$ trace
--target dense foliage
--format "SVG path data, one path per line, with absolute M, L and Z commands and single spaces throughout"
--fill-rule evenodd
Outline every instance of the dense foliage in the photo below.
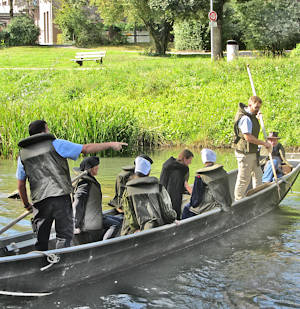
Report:
M 299 1 L 284 0 L 274 0 L 270 1 L 260 0 L 240 0 L 237 7 L 240 18 L 240 23 L 243 28 L 243 38 L 249 49 L 259 49 L 272 52 L 274 54 L 281 54 L 286 49 L 292 49 L 300 40 L 300 25 L 299 21 L 300 3 Z
M 252 93 L 245 65 L 250 64 L 252 75 L 257 93 L 263 100 L 262 110 L 267 131 L 279 131 L 285 146 L 300 146 L 300 113 L 299 96 L 300 58 L 240 58 L 230 63 L 222 61 L 213 64 L 209 58 L 195 57 L 149 57 L 136 53 L 121 52 L 116 49 L 108 50 L 102 66 L 92 62 L 84 63 L 85 70 L 79 70 L 77 64 L 71 64 L 70 60 L 77 51 L 67 48 L 44 48 L 10 48 L 0 50 L 1 66 L 8 68 L 20 67 L 20 70 L 0 70 L 0 129 L 3 145 L 2 154 L 8 156 L 17 154 L 17 142 L 27 135 L 27 126 L 33 119 L 44 118 L 49 124 L 52 132 L 59 137 L 81 143 L 116 140 L 129 142 L 128 152 L 144 145 L 170 144 L 209 145 L 220 147 L 230 147 L 233 131 L 233 119 L 237 109 L 238 102 L 247 102 Z M 36 70 L 25 69 L 32 67 Z
M 178 20 L 174 25 L 175 50 L 210 50 L 210 34 L 209 29 L 208 20 L 205 22 L 199 19 L 193 18 L 189 18 L 191 19 Z
M 104 43 L 105 39 L 103 33 L 103 24 L 100 20 L 100 17 L 95 12 L 92 7 L 89 7 L 89 2 L 85 0 L 61 0 L 61 6 L 56 15 L 55 22 L 61 30 L 66 41 L 75 41 L 75 45 L 82 47 Z
M 33 45 L 37 44 L 38 38 L 40 32 L 39 28 L 35 25 L 33 20 L 26 15 L 14 17 L 5 30 L 2 31 L 0 38 L 6 46 L 20 46 Z

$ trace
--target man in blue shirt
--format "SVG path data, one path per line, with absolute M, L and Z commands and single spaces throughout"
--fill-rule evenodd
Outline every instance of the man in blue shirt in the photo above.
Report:
M 238 163 L 238 173 L 234 193 L 236 201 L 244 197 L 251 179 L 252 177 L 252 182 L 253 188 L 261 184 L 262 171 L 258 163 L 258 145 L 264 145 L 268 150 L 272 148 L 271 144 L 258 139 L 260 127 L 257 117 L 263 101 L 257 96 L 251 96 L 248 102 L 248 106 L 246 106 L 242 103 L 239 104 L 239 109 L 235 117 L 235 123 L 234 127 L 235 135 L 235 139 L 234 143 L 235 153 Z
M 30 187 L 31 197 L 35 212 L 33 222 L 33 227 L 37 233 L 37 238 L 36 249 L 41 251 L 48 250 L 48 242 L 52 224 L 55 220 L 56 238 L 56 247 L 58 248 L 70 246 L 73 235 L 73 215 L 70 194 L 72 191 L 72 187 L 67 159 L 76 160 L 81 153 L 86 154 L 99 152 L 110 148 L 117 151 L 121 150 L 127 143 L 114 142 L 83 144 L 76 144 L 65 140 L 57 139 L 50 133 L 47 124 L 44 120 L 36 120 L 29 125 L 29 133 L 30 137 L 26 138 L 19 142 L 20 150 L 16 175 L 18 182 L 18 188 L 20 196 L 25 208 L 31 209 L 32 205 L 29 202 L 26 187 L 26 180 L 28 179 Z

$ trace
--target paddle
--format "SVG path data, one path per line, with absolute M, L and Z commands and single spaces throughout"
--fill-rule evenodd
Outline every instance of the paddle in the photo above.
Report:
M 6 231 L 21 220 L 31 213 L 32 213 L 32 210 L 28 210 L 22 214 L 14 220 L 7 225 L 0 229 L 0 235 Z M 88 173 L 88 171 L 84 171 L 75 177 L 71 180 L 72 184 L 72 185 L 80 178 Z
M 272 156 L 272 152 L 269 151 L 269 156 L 270 162 L 275 180 L 275 181 L 277 185 L 279 197 L 280 199 L 280 187 L 279 187 L 277 175 L 275 166 L 273 160 Z M 247 70 L 249 77 L 250 82 L 252 90 L 254 96 L 256 96 L 256 93 L 252 77 L 250 69 L 249 64 L 247 64 Z M 264 124 L 263 118 L 261 113 L 259 111 L 259 118 L 263 134 L 266 141 L 267 141 L 267 136 Z

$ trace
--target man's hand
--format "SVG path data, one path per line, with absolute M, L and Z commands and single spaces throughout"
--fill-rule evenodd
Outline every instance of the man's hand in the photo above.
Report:
M 266 147 L 269 152 L 271 152 L 273 147 L 272 146 L 269 142 L 265 142 L 264 146 Z
M 120 151 L 122 148 L 122 146 L 128 146 L 128 144 L 123 142 L 111 142 L 111 148 L 116 151 Z
M 25 205 L 24 203 L 24 208 L 28 210 L 29 211 L 33 210 L 32 209 L 32 204 L 29 203 Z

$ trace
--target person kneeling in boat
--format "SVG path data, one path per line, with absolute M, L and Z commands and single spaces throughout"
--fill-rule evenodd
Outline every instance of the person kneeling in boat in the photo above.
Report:
M 124 218 L 121 235 L 131 234 L 139 231 L 153 228 L 174 222 L 177 216 L 176 212 L 172 208 L 171 200 L 169 195 L 165 188 L 161 185 L 156 177 L 150 177 L 151 165 L 153 162 L 147 155 L 140 155 L 135 160 L 135 173 L 127 183 L 123 199 Z
M 282 167 L 283 167 L 282 164 L 285 163 L 287 170 L 290 171 L 290 166 L 288 162 L 286 161 L 285 156 L 285 152 L 284 148 L 281 143 L 277 141 L 281 138 L 279 137 L 278 136 L 278 132 L 270 132 L 268 137 L 267 140 L 272 146 L 272 156 L 273 162 L 276 172 L 278 178 L 282 177 L 284 173 L 283 174 Z M 270 182 L 274 181 L 274 176 L 271 162 L 267 156 L 267 162 L 264 167 L 264 171 L 263 175 L 262 180 L 263 183 Z
M 228 210 L 231 205 L 232 201 L 229 188 L 228 175 L 226 171 L 224 170 L 222 165 L 216 163 L 216 153 L 209 149 L 203 149 L 201 152 L 202 161 L 205 166 L 204 168 L 198 170 L 196 173 L 192 194 L 190 201 L 184 208 L 182 216 L 182 220 L 188 218 L 204 212 L 210 210 L 215 207 L 221 207 L 224 211 L 228 211 Z
M 126 184 L 129 179 L 134 173 L 135 166 L 133 165 L 128 165 L 130 166 L 126 166 L 122 167 L 122 171 L 117 175 L 115 185 L 115 194 L 114 198 L 110 201 L 109 200 L 108 205 L 115 208 L 118 213 L 123 213 L 123 208 L 122 204 L 123 192 L 124 194 Z
M 89 172 L 81 177 L 75 189 L 74 195 L 73 210 L 75 214 L 75 240 L 81 243 L 101 240 L 104 232 L 103 240 L 114 237 L 120 229 L 122 224 L 122 219 L 118 217 L 109 215 L 104 215 L 102 212 L 102 195 L 101 186 L 95 177 L 98 173 L 99 165 L 100 161 L 98 157 L 92 156 L 84 159 L 80 165 L 80 172 L 87 171 Z

